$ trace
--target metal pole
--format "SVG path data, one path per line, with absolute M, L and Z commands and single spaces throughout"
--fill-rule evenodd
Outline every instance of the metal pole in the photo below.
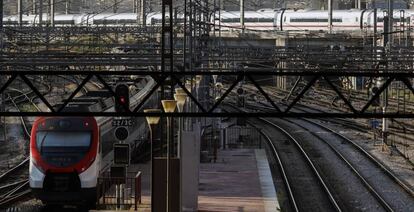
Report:
M 0 0 L 0 40 L 1 38 L 0 43 L 1 46 L 0 51 L 4 50 L 3 49 L 2 46 L 3 48 L 3 15 L 4 17 L 3 8 L 3 0 Z M 4 93 L 5 92 L 2 92 L 2 96 Z
M 361 9 L 361 0 L 355 0 L 355 8 L 357 9 Z
M 187 63 L 187 49 L 186 51 L 187 45 L 187 38 L 188 34 L 187 25 L 187 17 L 188 13 L 187 6 L 187 0 L 184 0 L 184 27 L 183 44 L 183 59 L 184 71 L 188 71 L 187 68 L 186 61 Z
M 22 26 L 23 22 L 23 0 L 18 0 L 17 10 L 18 16 L 18 22 L 19 26 Z
M 155 128 L 156 127 L 152 124 L 150 124 L 150 141 L 151 161 L 151 168 L 150 172 L 151 172 L 150 182 L 151 200 L 151 211 L 154 211 L 154 176 L 154 162 L 153 145 L 153 135 Z
M 139 15 L 140 15 L 141 25 L 145 26 L 146 24 L 146 13 L 145 15 L 146 1 L 144 0 L 140 0 Z
M 173 43 L 174 45 L 173 32 L 173 1 L 169 0 L 162 0 L 162 22 L 161 45 L 161 72 L 166 72 L 168 67 L 171 75 L 173 74 L 174 62 L 174 48 Z M 166 193 L 166 200 L 167 212 L 169 211 L 170 203 L 169 205 L 170 199 L 169 195 L 170 193 L 170 176 L 171 176 L 170 172 L 171 150 L 170 146 L 173 141 L 172 124 L 171 118 L 167 116 L 167 173 L 166 186 L 167 184 Z M 171 81 L 170 93 L 170 97 L 172 100 L 174 92 L 174 88 L 173 81 Z M 167 45 L 167 41 L 166 37 L 168 37 L 168 48 Z M 168 15 L 168 19 L 166 14 L 168 11 Z M 163 94 L 163 90 L 162 88 L 162 96 Z M 168 10 L 167 12 L 167 8 L 168 6 Z
M 118 5 L 118 0 L 114 0 L 113 11 L 113 13 L 117 13 L 118 7 L 117 9 Z
M 221 12 L 224 8 L 224 5 L 223 0 L 219 0 L 219 46 L 221 46 Z M 221 67 L 221 64 L 220 65 Z
M 51 27 L 54 27 L 55 15 L 55 2 L 54 0 L 50 0 L 50 23 Z
M 37 10 L 36 5 L 37 4 L 36 0 L 32 0 L 32 14 L 36 14 L 36 8 Z
M 43 0 L 39 0 L 39 26 L 42 26 L 43 22 L 42 24 L 43 20 Z
M 374 32 L 373 30 L 374 36 L 374 47 L 376 47 L 377 37 L 377 8 L 374 8 L 373 14 L 374 18 Z
M 387 30 L 388 36 L 388 45 L 390 49 L 393 44 L 393 34 L 392 36 L 393 28 L 393 0 L 388 0 L 388 32 Z
M 240 23 L 242 31 L 244 34 L 245 26 L 245 16 L 244 12 L 245 14 L 244 0 L 240 0 Z
M 383 27 L 384 25 L 383 29 L 384 35 L 383 42 L 383 46 L 385 49 L 388 44 L 389 40 L 389 32 L 388 34 L 389 30 L 389 20 L 388 22 L 389 17 L 388 14 L 384 14 L 383 19 Z
M 138 1 L 140 0 L 133 0 L 133 13 L 139 14 L 138 13 Z
M 3 37 L 3 0 L 0 0 L 0 33 Z M 0 52 L 2 49 L 4 48 L 0 48 Z M 3 42 L 3 38 L 2 40 L 0 42 Z
M 171 155 L 170 150 L 170 143 L 171 138 L 170 134 L 172 133 L 171 130 L 171 118 L 169 117 L 167 117 L 167 165 L 166 163 L 167 168 L 167 172 L 166 187 L 167 185 L 166 192 L 166 211 L 169 212 L 169 199 L 170 199 L 169 195 L 170 191 L 170 182 L 171 184 L 169 177 L 170 179 L 170 159 Z
M 333 26 L 332 21 L 333 15 L 332 0 L 328 0 L 328 23 L 329 33 L 332 33 L 332 28 Z
M 0 0 L 0 48 L 1 46 L 0 51 L 1 53 L 3 49 L 3 14 L 3 0 Z M 1 117 L 3 121 L 3 126 L 2 124 L 3 130 L 3 138 L 5 142 L 7 138 L 6 137 L 7 132 L 6 131 L 6 120 L 4 116 L 2 117 Z M 5 100 L 5 97 L 4 92 L 2 92 L 0 97 L 1 99 L 1 108 L 0 106 L 1 112 L 4 112 L 5 110 L 5 105 L 3 101 Z M 0 81 L 4 82 L 2 77 Z M 4 68 L 0 68 L 1 71 Z
M 65 14 L 69 14 L 70 8 L 70 0 L 66 0 L 65 7 Z
M 116 190 L 115 198 L 116 200 L 116 208 L 117 210 L 120 209 L 120 187 L 118 183 L 117 183 L 115 188 Z
M 375 63 L 377 58 L 377 49 L 376 51 L 377 43 L 377 8 L 374 8 L 373 13 L 374 22 L 372 23 L 374 23 L 373 36 L 373 60 L 374 58 L 373 62 Z
M 393 30 L 393 0 L 388 0 L 388 26 L 384 31 L 388 37 L 388 44 L 387 42 L 388 49 L 387 47 L 389 53 L 390 52 L 393 44 L 393 38 L 392 34 Z M 387 143 L 387 139 L 388 123 L 386 118 L 383 118 L 382 122 L 383 122 L 382 126 L 383 140 L 383 146 L 384 148 Z M 385 114 L 387 110 L 388 102 L 388 89 L 385 89 L 383 95 L 383 113 Z

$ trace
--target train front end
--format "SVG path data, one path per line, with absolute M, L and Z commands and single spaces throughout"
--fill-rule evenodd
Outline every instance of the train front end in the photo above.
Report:
M 96 198 L 96 194 L 97 178 L 99 174 L 100 168 L 99 137 L 99 129 L 95 118 L 91 117 L 73 117 L 69 118 L 61 117 L 49 117 L 51 118 L 40 117 L 34 122 L 31 133 L 30 150 L 30 161 L 29 176 L 30 186 L 35 196 L 46 204 L 89 204 L 95 202 Z

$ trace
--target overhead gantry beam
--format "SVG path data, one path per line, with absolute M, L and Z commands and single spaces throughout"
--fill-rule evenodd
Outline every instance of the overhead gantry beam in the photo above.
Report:
M 165 117 L 296 117 L 319 118 L 327 117 L 334 118 L 414 118 L 414 111 L 393 112 L 383 113 L 370 109 L 377 98 L 390 86 L 392 82 L 399 81 L 414 95 L 414 89 L 410 79 L 414 78 L 414 72 L 375 73 L 371 71 L 354 71 L 348 72 L 316 71 L 300 72 L 296 71 L 284 72 L 247 71 L 235 72 L 205 72 L 195 71 L 190 73 L 182 72 L 131 71 L 116 72 L 112 71 L 24 71 L 10 73 L 9 71 L 0 71 L 0 76 L 8 80 L 0 88 L 0 94 L 6 91 L 10 85 L 18 79 L 24 82 L 21 86 L 25 85 L 32 90 L 41 101 L 48 107 L 48 111 L 38 112 L 23 111 L 19 112 L 6 111 L 0 112 L 0 116 L 126 116 L 142 117 L 150 115 L 157 115 Z M 110 95 L 114 94 L 113 88 L 105 79 L 117 77 L 130 77 L 132 76 L 151 78 L 156 82 L 140 99 L 136 106 L 125 112 L 119 113 L 112 112 L 66 111 L 65 106 L 71 103 L 76 95 L 87 82 L 94 78 L 105 87 L 104 88 Z M 192 104 L 196 106 L 196 112 L 149 114 L 143 113 L 143 106 L 153 95 L 157 95 L 158 89 L 163 86 L 181 87 L 187 94 Z M 335 112 L 329 110 L 312 112 L 302 112 L 295 109 L 305 97 L 312 98 L 307 93 L 311 87 L 315 86 L 318 81 L 326 82 L 344 103 L 347 110 Z M 367 77 L 381 77 L 385 80 L 376 93 L 364 102 L 355 103 L 350 101 L 346 98 L 346 91 L 334 84 L 330 79 L 337 76 L 348 77 L 352 76 Z M 298 93 L 296 97 L 289 101 L 271 98 L 269 93 L 255 80 L 256 76 L 305 76 L 310 79 Z M 46 95 L 41 93 L 30 79 L 39 76 L 80 76 L 83 80 L 76 89 L 61 102 L 51 102 L 47 100 Z M 256 94 L 264 97 L 265 101 L 261 103 L 270 105 L 267 111 L 255 110 L 247 110 L 236 112 L 224 112 L 217 108 L 224 108 L 233 103 L 239 96 L 235 92 L 240 87 L 239 82 L 243 80 L 243 85 L 249 85 L 257 90 Z M 196 76 L 206 77 L 215 75 L 226 78 L 226 85 L 219 91 L 220 95 L 206 103 L 206 101 L 193 94 L 196 88 L 190 89 L 186 83 L 185 79 L 190 79 Z

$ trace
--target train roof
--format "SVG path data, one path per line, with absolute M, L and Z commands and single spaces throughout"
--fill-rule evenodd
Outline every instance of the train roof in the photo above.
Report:
M 95 14 L 89 15 L 95 19 L 109 19 L 107 20 L 116 19 L 137 19 L 138 15 L 135 13 L 101 13 L 103 14 L 99 14 L 93 15 Z

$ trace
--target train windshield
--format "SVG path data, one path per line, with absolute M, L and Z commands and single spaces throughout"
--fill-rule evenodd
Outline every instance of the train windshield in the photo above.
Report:
M 45 131 L 37 132 L 37 136 L 36 138 L 38 151 L 42 151 L 40 150 L 48 151 L 48 149 L 64 148 L 70 150 L 74 148 L 78 151 L 83 151 L 81 150 L 87 151 L 91 144 L 91 132 L 57 132 Z
M 92 137 L 91 132 L 67 132 L 45 131 L 38 131 L 36 138 L 36 146 L 42 157 L 46 161 L 50 164 L 59 167 L 66 167 L 74 164 L 80 161 L 86 154 L 89 150 L 91 145 Z

